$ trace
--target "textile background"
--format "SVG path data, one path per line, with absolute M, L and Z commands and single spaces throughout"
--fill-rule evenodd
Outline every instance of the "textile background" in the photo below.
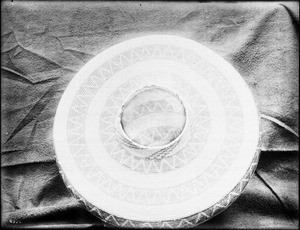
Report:
M 82 208 L 67 190 L 58 172 L 55 162 L 55 155 L 52 138 L 53 120 L 58 103 L 67 85 L 82 66 L 98 53 L 115 44 L 130 38 L 150 34 L 171 34 L 190 38 L 210 48 L 223 57 L 239 71 L 253 92 L 260 112 L 266 116 L 262 121 L 262 153 L 256 174 L 247 186 L 243 194 L 224 212 L 196 228 L 298 228 L 298 137 L 294 133 L 298 133 L 299 67 L 299 6 L 297 2 L 210 3 L 187 2 L 34 2 L 6 1 L 1 4 L 1 91 L 1 121 L 1 202 L 2 224 L 6 226 L 35 227 L 78 227 L 101 226 L 105 224 Z

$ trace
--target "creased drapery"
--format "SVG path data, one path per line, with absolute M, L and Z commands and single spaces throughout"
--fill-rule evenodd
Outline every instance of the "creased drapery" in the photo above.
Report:
M 297 3 L 290 2 L 240 3 L 127 2 L 123 3 L 105 2 L 3 2 L 1 10 L 2 23 L 1 38 L 1 58 L 2 120 L 1 133 L 2 149 L 1 161 L 2 217 L 4 224 L 15 225 L 33 224 L 60 226 L 80 225 L 85 226 L 104 224 L 83 209 L 67 190 L 61 179 L 54 161 L 55 154 L 52 139 L 52 127 L 56 108 L 65 88 L 80 68 L 95 55 L 118 42 L 138 36 L 150 34 L 174 34 L 192 39 L 210 48 L 230 62 L 241 74 L 253 92 L 260 112 L 266 117 L 262 119 L 262 153 L 258 169 L 255 176 L 248 185 L 244 194 L 227 210 L 199 227 L 259 228 L 263 227 L 294 228 L 298 225 L 298 166 L 296 162 L 298 158 L 298 134 L 299 40 L 299 7 Z

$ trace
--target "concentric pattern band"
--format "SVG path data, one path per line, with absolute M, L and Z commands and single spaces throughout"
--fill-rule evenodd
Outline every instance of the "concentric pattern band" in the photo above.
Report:
M 227 80 L 213 67 L 208 64 L 203 58 L 199 56 L 193 51 L 180 48 L 162 45 L 156 45 L 153 47 L 141 47 L 133 49 L 121 54 L 110 60 L 96 70 L 81 87 L 76 96 L 69 114 L 68 127 L 68 140 L 71 152 L 78 167 L 88 180 L 99 189 L 107 194 L 120 200 L 143 205 L 166 204 L 181 202 L 192 198 L 200 194 L 215 184 L 228 169 L 240 147 L 244 131 L 239 128 L 243 125 L 243 119 L 241 115 L 241 110 L 238 99 Z M 151 58 L 172 59 L 188 64 L 195 70 L 200 72 L 204 77 L 218 93 L 219 97 L 223 104 L 226 116 L 228 122 L 226 136 L 222 147 L 219 154 L 207 170 L 196 178 L 174 187 L 169 187 L 161 189 L 145 189 L 126 185 L 113 179 L 96 164 L 94 159 L 88 152 L 84 135 L 84 125 L 86 111 L 93 96 L 106 80 L 110 78 L 115 72 L 126 67 L 124 58 L 131 63 Z M 178 88 L 178 91 L 188 95 L 188 99 L 191 101 L 195 100 L 195 95 L 189 95 L 190 87 L 185 87 L 182 81 L 182 87 Z M 194 154 L 198 152 L 195 143 L 190 142 L 189 146 Z M 118 107 L 110 107 L 111 114 L 117 113 Z M 155 168 L 157 167 L 154 163 L 149 165 Z M 116 138 L 112 134 L 111 139 Z M 171 51 L 160 51 L 164 49 Z M 178 52 L 175 56 L 173 52 Z M 152 52 L 148 51 L 152 49 Z
M 60 108 L 57 114 L 64 119 L 55 122 L 53 134 L 61 132 L 58 127 L 62 125 L 64 129 L 62 146 L 59 138 L 54 135 L 55 145 L 59 143 L 57 163 L 61 174 L 68 188 L 85 208 L 96 216 L 113 225 L 125 227 L 172 228 L 192 227 L 211 218 L 227 208 L 242 192 L 255 170 L 258 160 L 260 150 L 254 151 L 258 136 L 255 131 L 254 139 L 250 139 L 249 130 L 257 131 L 257 126 L 252 129 L 249 121 L 256 125 L 255 108 L 248 90 L 245 94 L 239 89 L 246 86 L 240 79 L 235 80 L 238 75 L 231 67 L 207 49 L 187 40 L 187 45 L 178 46 L 176 42 L 181 39 L 170 36 L 153 36 L 156 40 L 146 39 L 139 43 L 129 42 L 130 48 L 124 46 L 119 52 L 119 46 L 111 49 L 112 53 L 106 52 L 105 57 L 100 55 L 81 70 L 71 87 L 75 86 L 76 90 L 66 92 L 61 104 L 68 106 L 67 110 Z M 218 143 L 217 147 L 208 148 L 204 153 L 212 153 L 199 173 L 197 169 L 200 157 L 186 167 L 158 176 L 169 180 L 157 181 L 153 175 L 144 175 L 136 172 L 135 167 L 122 168 L 109 154 L 109 150 L 104 148 L 107 143 L 112 153 L 116 153 L 116 135 L 107 135 L 103 142 L 99 131 L 109 134 L 113 133 L 114 129 L 109 122 L 98 130 L 102 120 L 94 121 L 103 111 L 107 99 L 100 101 L 101 94 L 108 99 L 112 88 L 117 89 L 115 83 L 119 86 L 122 81 L 131 84 L 133 78 L 132 73 L 136 72 L 136 66 L 140 66 L 139 73 L 150 63 L 154 66 L 171 62 L 169 69 L 176 69 L 191 82 L 201 81 L 197 87 L 208 99 L 208 105 L 218 105 L 209 108 L 216 123 L 212 122 L 214 135 L 210 135 L 208 147 Z M 200 105 L 197 97 L 193 94 L 190 86 L 180 76 L 176 78 L 180 86 L 173 91 L 186 95 L 186 101 Z M 193 131 L 191 137 L 196 141 L 190 141 L 178 154 L 192 152 L 197 157 L 197 145 L 200 137 Z M 114 118 L 125 97 L 119 98 L 113 96 L 114 106 L 108 106 L 108 111 Z M 246 157 L 238 174 L 233 175 L 230 167 L 237 158 L 239 160 Z M 146 178 L 154 179 L 149 184 L 147 180 L 140 188 L 135 182 L 138 177 L 140 181 Z M 219 68 L 212 65 L 214 57 L 225 65 Z M 179 175 L 188 171 L 193 173 L 185 173 L 178 183 L 177 177 L 173 180 L 170 176 Z M 172 213 L 173 207 L 186 208 L 183 212 Z M 193 120 L 197 122 L 191 126 L 193 130 L 202 117 L 196 115 Z M 169 211 L 166 215 L 159 210 L 161 205 Z M 110 170 L 110 164 L 118 168 L 113 174 Z M 81 186 L 75 181 L 80 177 L 85 186 Z M 122 96 L 127 93 L 125 87 L 120 87 Z M 219 184 L 226 187 L 224 191 L 217 190 Z M 77 169 L 74 177 L 67 171 Z M 132 176 L 132 178 L 123 180 L 124 174 Z M 69 165 L 65 162 L 71 157 L 73 162 Z M 190 208 L 186 205 L 194 203 L 200 203 Z M 68 149 L 67 155 L 62 155 L 63 149 Z M 162 169 L 156 169 L 155 173 L 163 173 Z M 157 168 L 156 164 L 150 164 L 150 168 Z M 250 102 L 250 107 L 245 106 L 246 101 Z M 87 190 L 88 184 L 94 184 L 91 188 Z M 148 84 L 142 79 L 142 86 Z M 91 138 L 93 145 L 85 138 Z M 96 199 L 97 194 L 101 194 L 101 198 Z M 199 53 L 203 49 L 205 56 Z M 117 76 L 121 76 L 120 80 L 116 80 Z M 101 106 L 93 110 L 100 103 Z M 103 151 L 99 156 L 99 149 Z M 122 204 L 122 211 L 118 209 Z M 245 151 L 245 156 L 240 154 Z M 222 130 L 220 134 L 215 132 Z M 132 158 L 126 158 L 130 162 Z M 101 65 L 97 64 L 100 59 Z M 247 169 L 246 175 L 242 176 Z M 74 99 L 67 101 L 70 97 Z M 85 72 L 89 73 L 84 77 Z M 237 95 L 241 96 L 241 101 Z M 217 195 L 213 196 L 210 192 Z M 188 161 L 183 164 L 187 165 Z
M 175 154 L 174 156 L 168 155 L 169 151 L 161 151 L 160 155 L 166 154 L 162 159 L 152 158 L 151 157 L 147 159 L 135 157 L 131 152 L 132 150 L 121 145 L 117 140 L 118 136 L 117 131 L 113 129 L 116 116 L 118 116 L 111 111 L 111 107 L 120 108 L 123 102 L 130 92 L 134 92 L 135 88 L 140 88 L 148 81 L 162 74 L 153 72 L 151 73 L 135 76 L 130 81 L 123 84 L 114 92 L 112 93 L 107 102 L 100 117 L 100 125 L 99 129 L 101 134 L 101 140 L 109 154 L 121 164 L 135 171 L 148 174 L 149 173 L 159 173 L 168 172 L 184 166 L 193 160 L 203 148 L 205 144 L 210 131 L 211 121 L 208 109 L 205 102 L 193 87 L 185 82 L 177 75 L 171 76 L 177 83 L 177 85 L 189 89 L 189 92 L 193 95 L 194 99 L 193 103 L 191 103 L 192 113 L 199 119 L 194 119 L 193 124 L 188 124 L 190 127 L 191 136 L 189 139 L 190 145 L 194 145 L 194 149 L 188 146 Z M 128 92 L 122 95 L 121 92 L 124 92 L 124 88 Z M 175 147 L 174 146 L 170 146 L 171 150 Z M 139 152 L 138 148 L 135 152 Z M 188 96 L 183 94 L 186 98 Z
M 252 178 L 257 166 L 259 158 L 260 152 L 260 148 L 258 148 L 251 164 L 249 168 L 240 182 L 233 188 L 231 192 L 218 202 L 212 206 L 207 209 L 188 217 L 173 220 L 154 222 L 148 222 L 131 220 L 118 217 L 114 215 L 108 213 L 96 207 L 92 204 L 88 202 L 85 198 L 80 195 L 68 181 L 64 174 L 63 170 L 60 166 L 58 159 L 57 164 L 59 168 L 59 171 L 68 189 L 78 200 L 83 206 L 86 209 L 94 215 L 104 221 L 112 225 L 127 228 L 180 228 L 188 228 L 193 227 L 207 221 L 225 210 L 241 195 L 250 179 Z

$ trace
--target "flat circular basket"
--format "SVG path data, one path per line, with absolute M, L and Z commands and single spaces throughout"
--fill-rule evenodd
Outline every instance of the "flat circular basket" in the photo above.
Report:
M 151 35 L 128 40 L 112 46 L 89 61 L 75 76 L 66 89 L 57 108 L 53 132 L 57 163 L 61 174 L 68 188 L 86 209 L 104 221 L 113 225 L 125 227 L 181 228 L 195 226 L 215 216 L 230 206 L 242 192 L 255 170 L 258 161 L 260 134 L 259 130 L 260 118 L 253 96 L 245 81 L 231 65 L 211 50 L 192 40 L 176 36 L 162 35 Z

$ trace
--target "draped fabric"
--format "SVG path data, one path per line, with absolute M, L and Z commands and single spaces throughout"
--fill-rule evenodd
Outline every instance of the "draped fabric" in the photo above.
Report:
M 58 172 L 55 162 L 55 155 L 52 137 L 52 130 L 55 112 L 59 101 L 66 87 L 80 68 L 98 53 L 119 42 L 139 36 L 151 34 L 171 34 L 190 38 L 208 47 L 223 57 L 238 70 L 252 91 L 262 117 L 261 123 L 262 151 L 257 171 L 244 192 L 227 210 L 196 228 L 298 228 L 298 134 L 299 66 L 299 6 L 297 2 L 210 3 L 190 2 L 37 2 L 32 1 L 26 2 L 3 2 L 1 10 L 1 88 L 2 92 L 1 123 L 1 197 L 2 226 L 75 227 L 104 226 L 104 222 L 85 211 L 67 190 Z

